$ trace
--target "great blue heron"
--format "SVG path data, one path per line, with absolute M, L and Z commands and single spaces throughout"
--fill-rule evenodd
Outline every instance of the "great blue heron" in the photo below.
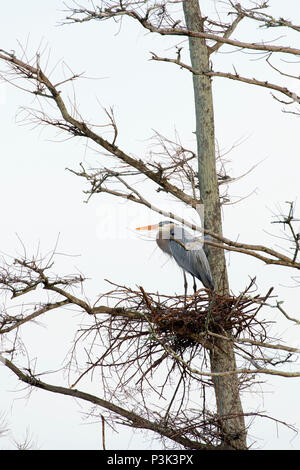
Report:
M 142 227 L 138 227 L 137 230 L 149 230 L 158 229 L 156 237 L 156 242 L 160 249 L 172 257 L 173 257 L 177 264 L 183 269 L 185 294 L 186 296 L 187 288 L 187 282 L 185 272 L 186 272 L 192 275 L 194 280 L 194 291 L 196 291 L 195 278 L 199 279 L 206 288 L 212 290 L 214 289 L 214 285 L 209 264 L 205 253 L 203 249 L 203 243 L 193 236 L 181 226 L 170 221 L 163 221 L 157 224 Z

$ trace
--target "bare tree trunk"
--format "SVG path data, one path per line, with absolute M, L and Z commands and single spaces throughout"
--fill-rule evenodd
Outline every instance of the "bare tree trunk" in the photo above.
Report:
M 222 225 L 218 183 L 216 169 L 214 124 L 214 117 L 211 78 L 200 74 L 194 75 L 193 79 L 196 121 L 199 184 L 201 198 L 204 204 L 204 228 L 222 236 Z M 214 377 L 214 384 L 216 397 L 217 409 L 220 419 L 224 443 L 233 448 L 242 449 L 246 448 L 246 432 L 242 407 L 239 395 L 238 378 L 234 375 Z M 232 343 L 224 340 L 217 340 L 214 344 L 214 348 L 210 355 L 212 372 L 223 372 L 236 369 L 236 365 Z M 224 294 L 228 293 L 228 282 L 224 250 L 210 249 L 208 255 L 216 290 Z M 189 37 L 189 45 L 192 68 L 198 72 L 209 70 L 209 54 L 205 39 Z M 192 31 L 203 31 L 203 21 L 198 0 L 184 0 L 183 7 L 187 28 Z

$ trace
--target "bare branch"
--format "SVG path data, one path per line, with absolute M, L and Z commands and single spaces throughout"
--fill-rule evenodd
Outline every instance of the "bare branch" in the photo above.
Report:
M 5 316 L 0 322 L 0 335 L 7 333 L 34 319 L 43 314 L 54 309 L 56 309 L 71 303 L 72 302 L 68 299 L 62 301 L 50 304 L 45 305 L 31 314 L 26 316 L 22 318 L 18 317 Z M 12 325 L 4 327 L 7 323 L 12 323 Z
M 208 71 L 202 71 L 200 72 L 196 71 L 190 66 L 181 62 L 177 59 L 163 58 L 158 56 L 152 52 L 152 60 L 173 63 L 197 75 L 205 75 L 211 77 L 220 77 L 238 81 L 245 83 L 262 87 L 276 91 L 281 93 L 287 96 L 291 99 L 291 102 L 285 104 L 296 103 L 300 103 L 300 96 L 286 88 L 270 82 L 266 81 L 257 80 L 256 78 L 249 78 L 241 76 L 237 72 L 234 74 L 228 72 Z
M 240 3 L 234 3 L 230 1 L 232 8 L 234 8 L 239 16 L 246 17 L 255 20 L 255 21 L 263 23 L 262 27 L 269 28 L 282 27 L 286 27 L 293 30 L 300 32 L 300 26 L 294 24 L 289 20 L 282 18 L 278 19 L 270 15 L 263 12 L 257 10 L 256 8 L 250 9 L 243 8 Z M 263 8 L 263 4 L 260 8 Z M 267 6 L 266 1 L 265 4 Z
M 53 125 L 60 127 L 72 134 L 76 136 L 86 137 L 102 147 L 122 162 L 136 169 L 158 185 L 163 190 L 189 205 L 196 208 L 201 201 L 195 200 L 173 185 L 164 177 L 158 172 L 151 171 L 147 165 L 140 159 L 138 160 L 130 156 L 124 152 L 115 145 L 116 135 L 116 127 L 113 114 L 110 119 L 115 130 L 115 134 L 112 144 L 96 133 L 84 122 L 73 117 L 69 112 L 62 98 L 61 94 L 41 70 L 16 58 L 15 56 L 0 49 L 0 58 L 11 65 L 12 69 L 20 76 L 28 80 L 38 84 L 38 88 L 32 91 L 26 90 L 32 93 L 41 95 L 41 89 L 44 98 L 49 99 L 53 99 L 63 119 L 62 123 L 56 120 L 48 122 Z M 43 92 L 46 89 L 51 93 L 47 95 Z
M 230 37 L 240 22 L 243 18 L 243 15 L 238 15 L 232 23 L 228 26 L 223 35 L 223 38 L 226 39 Z M 222 42 L 216 42 L 214 46 L 210 47 L 210 53 L 212 53 L 218 51 L 223 44 Z
M 129 8 L 121 2 L 118 4 L 115 3 L 111 6 L 104 9 L 98 8 L 94 10 L 90 10 L 83 8 L 75 9 L 70 7 L 72 14 L 66 18 L 69 23 L 81 23 L 93 20 L 106 20 L 110 18 L 117 18 L 127 16 L 137 21 L 148 31 L 157 33 L 161 35 L 178 36 L 200 38 L 215 41 L 218 45 L 227 44 L 242 49 L 291 54 L 294 55 L 300 55 L 300 49 L 286 46 L 278 46 L 262 43 L 254 43 L 236 40 L 226 36 L 231 34 L 230 28 L 227 35 L 218 35 L 203 31 L 192 31 L 177 26 L 175 19 L 169 28 L 166 24 L 162 26 L 162 22 L 151 22 L 146 10 L 144 15 L 138 13 L 138 8 Z M 246 16 L 242 11 L 240 16 Z M 212 49 L 216 46 L 214 45 Z
M 4 357 L 0 353 L 0 361 L 16 375 L 21 381 L 39 389 L 72 397 L 83 400 L 106 409 L 124 419 L 123 424 L 129 426 L 141 429 L 147 429 L 160 434 L 178 443 L 186 448 L 195 449 L 215 449 L 215 446 L 209 446 L 193 441 L 181 436 L 178 429 L 174 433 L 174 429 L 166 427 L 158 422 L 152 422 L 146 419 L 132 411 L 128 410 L 96 396 L 78 390 L 54 385 L 44 382 L 29 374 L 24 373 L 12 362 Z

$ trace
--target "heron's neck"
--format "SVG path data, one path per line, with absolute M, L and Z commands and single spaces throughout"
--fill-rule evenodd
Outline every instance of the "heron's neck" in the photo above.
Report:
M 160 231 L 157 233 L 156 240 L 157 244 L 161 250 L 170 255 L 171 255 L 170 246 L 170 233 L 167 233 L 167 231 Z

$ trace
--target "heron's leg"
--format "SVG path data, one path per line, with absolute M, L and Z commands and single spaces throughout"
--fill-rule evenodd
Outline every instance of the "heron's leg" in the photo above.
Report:
M 192 275 L 193 279 L 193 288 L 194 292 L 192 296 L 190 296 L 187 300 L 189 303 L 198 293 L 196 283 L 195 277 L 193 276 Z
M 195 276 L 193 276 L 193 285 L 194 295 L 197 291 L 197 288 L 196 283 Z
M 188 285 L 186 275 L 184 271 L 183 270 L 184 282 L 184 302 L 186 305 L 187 291 Z

